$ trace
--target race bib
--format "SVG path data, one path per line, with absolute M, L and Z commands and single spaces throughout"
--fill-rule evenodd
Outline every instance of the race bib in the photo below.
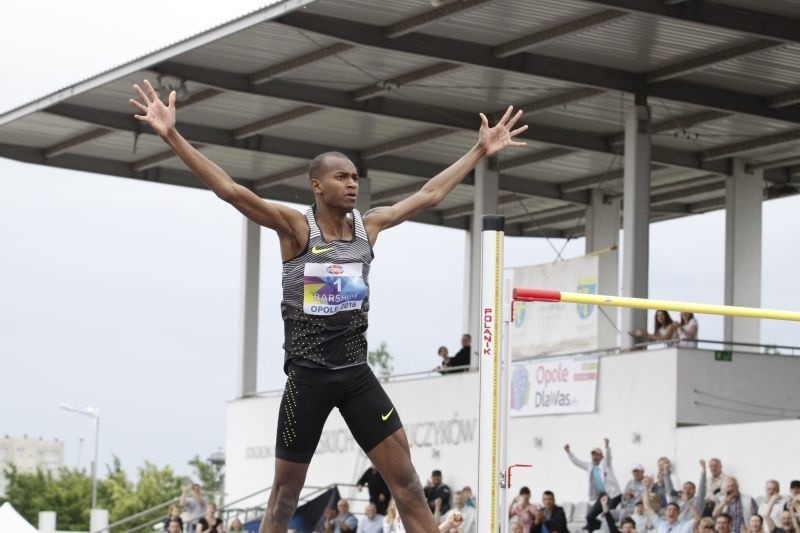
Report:
M 360 310 L 367 295 L 367 286 L 362 276 L 363 268 L 361 263 L 347 263 L 343 264 L 329 263 L 306 263 L 304 270 L 304 296 L 303 309 L 305 313 L 313 315 L 332 315 L 341 311 Z

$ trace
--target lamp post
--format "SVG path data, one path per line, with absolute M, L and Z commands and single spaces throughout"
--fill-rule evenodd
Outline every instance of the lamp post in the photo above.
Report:
M 91 509 L 97 509 L 97 473 L 98 451 L 100 416 L 99 410 L 93 407 L 77 408 L 65 403 L 60 403 L 59 406 L 61 409 L 93 418 L 95 422 L 94 455 L 94 460 L 92 464 L 92 490 Z

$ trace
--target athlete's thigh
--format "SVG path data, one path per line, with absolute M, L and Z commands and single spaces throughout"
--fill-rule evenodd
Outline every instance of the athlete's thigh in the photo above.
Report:
M 331 372 L 325 369 L 316 369 L 290 364 L 288 368 L 286 385 L 280 406 L 276 439 L 276 457 L 286 461 L 305 463 L 310 463 L 318 443 L 326 420 L 337 400 L 338 388 L 331 378 Z
M 354 438 L 366 454 L 390 435 L 402 427 L 402 423 L 399 415 L 391 400 L 388 396 L 368 365 L 360 365 L 351 370 L 351 374 L 343 385 L 346 390 L 338 407 Z

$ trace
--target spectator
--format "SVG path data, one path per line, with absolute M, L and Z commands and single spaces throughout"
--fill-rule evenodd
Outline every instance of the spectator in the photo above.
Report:
M 244 528 L 241 521 L 237 516 L 229 523 L 227 533 L 233 533 L 242 532 Z
M 451 360 L 447 347 L 441 345 L 438 349 L 437 353 L 442 360 L 440 365 L 434 369 L 443 374 L 448 372 L 448 368 L 450 365 Z
M 399 515 L 398 515 L 394 499 L 390 499 L 390 501 L 387 507 L 387 512 L 384 518 L 383 529 L 383 533 L 395 533 L 400 531 L 399 527 L 400 527 Z
M 709 480 L 705 497 L 707 503 L 708 502 L 713 503 L 712 510 L 719 499 L 726 476 L 722 469 L 722 464 L 719 458 L 711 458 L 708 463 L 709 472 L 711 476 Z
M 441 502 L 440 509 L 443 516 L 450 508 L 450 499 L 451 491 L 448 485 L 442 483 L 442 472 L 438 469 L 432 471 L 431 477 L 424 488 L 424 492 L 428 505 L 432 512 L 435 510 L 435 502 L 438 498 Z
M 653 334 L 637 329 L 634 333 L 636 337 L 644 338 L 648 341 L 670 341 L 677 338 L 677 325 L 666 310 L 657 310 L 655 314 L 654 321 Z
M 333 508 L 326 508 L 323 514 L 323 522 L 322 533 L 333 533 L 335 525 L 334 522 L 338 514 L 337 509 Z
M 694 519 L 681 521 L 677 520 L 680 511 L 678 505 L 673 502 L 668 503 L 666 507 L 664 519 L 661 519 L 651 507 L 649 498 L 643 498 L 644 508 L 657 533 L 692 533 L 694 527 L 700 519 L 699 513 L 695 515 Z M 649 486 L 653 484 L 651 478 L 645 478 L 643 482 L 649 493 Z
M 632 479 L 627 482 L 622 494 L 619 518 L 622 519 L 633 514 L 636 502 L 641 500 L 644 493 L 644 486 L 642 482 L 644 475 L 644 467 L 638 463 L 633 465 L 632 472 Z
M 542 499 L 544 517 L 546 529 L 549 533 L 569 533 L 567 526 L 567 521 L 566 514 L 563 507 L 556 505 L 554 492 L 547 490 L 543 492 Z
M 709 517 L 702 517 L 698 525 L 698 530 L 697 528 L 698 533 L 714 533 L 715 527 L 714 520 Z
M 730 476 L 725 479 L 723 486 L 723 495 L 720 501 L 714 509 L 712 516 L 716 518 L 723 513 L 727 514 L 730 518 L 730 529 L 737 533 L 749 523 L 750 516 L 757 513 L 757 509 L 754 501 L 751 497 L 740 494 L 737 478 Z
M 365 511 L 365 516 L 359 521 L 357 529 L 358 533 L 383 533 L 383 526 L 384 516 L 377 513 L 377 506 L 371 502 L 367 504 Z
M 759 514 L 753 514 L 750 518 L 749 524 L 746 533 L 765 533 L 764 526 L 764 522 L 762 516 Z
M 337 504 L 338 515 L 330 519 L 331 533 L 342 533 L 356 531 L 358 524 L 358 520 L 349 510 L 349 502 L 344 499 L 340 499 Z
M 363 486 L 367 486 L 369 494 L 369 501 L 375 505 L 377 514 L 382 515 L 386 514 L 389 501 L 391 497 L 388 487 L 374 465 L 371 465 L 363 474 L 356 483 L 359 493 L 363 488 Z
M 222 520 L 217 515 L 217 507 L 215 503 L 211 502 L 206 505 L 206 512 L 204 516 L 198 520 L 195 526 L 196 533 L 224 533 L 224 526 Z
M 697 348 L 697 342 L 699 326 L 694 314 L 689 312 L 680 312 L 681 319 L 680 323 L 677 327 L 677 333 L 679 340 L 679 346 L 686 348 Z
M 700 460 L 701 471 L 698 488 L 690 481 L 685 482 L 682 487 L 682 491 L 676 494 L 673 489 L 671 472 L 667 472 L 671 475 L 666 475 L 664 479 L 666 490 L 666 494 L 669 494 L 668 501 L 677 503 L 679 507 L 678 521 L 683 521 L 693 519 L 696 514 L 702 516 L 704 505 L 704 499 L 706 480 L 706 464 L 704 460 Z
M 635 533 L 635 529 L 636 525 L 634 521 L 631 517 L 626 517 L 621 520 L 621 529 L 617 527 L 609 508 L 609 499 L 607 495 L 604 495 L 600 497 L 602 512 L 602 518 L 604 522 L 604 529 L 611 533 Z
M 179 524 L 181 532 L 183 529 L 183 521 L 180 515 L 180 505 L 171 505 L 168 512 L 168 516 L 164 519 L 163 528 L 164 532 L 169 530 L 169 521 L 176 520 Z
M 477 533 L 477 519 L 475 509 L 470 507 L 466 506 L 466 500 L 463 491 L 458 491 L 453 494 L 453 507 L 444 517 L 445 523 L 448 519 L 450 514 L 456 513 L 460 514 L 462 520 L 460 526 L 451 530 L 454 533 Z
M 588 472 L 589 490 L 589 499 L 594 502 L 586 517 L 586 530 L 593 531 L 600 528 L 601 524 L 596 518 L 601 512 L 600 496 L 605 493 L 609 495 L 609 508 L 614 510 L 620 502 L 622 495 L 616 478 L 613 471 L 609 438 L 604 438 L 605 456 L 600 448 L 594 448 L 591 452 L 591 462 L 580 461 L 570 450 L 570 445 L 566 444 L 564 448 L 573 464 Z
M 523 486 L 520 490 L 518 496 L 516 497 L 509 510 L 509 518 L 522 524 L 524 529 L 528 532 L 533 524 L 537 507 L 531 503 L 531 493 L 529 487 Z
M 657 478 L 651 487 L 651 494 L 657 497 L 659 503 L 657 508 L 664 508 L 669 501 L 673 501 L 679 495 L 675 488 L 681 486 L 679 478 L 671 473 L 671 460 L 663 456 L 657 460 Z M 671 487 L 668 491 L 666 480 L 668 476 Z
M 180 498 L 179 505 L 185 512 L 185 522 L 192 526 L 194 522 L 203 517 L 206 511 L 206 502 L 202 494 L 200 485 L 196 483 L 192 483 L 191 485 L 184 487 Z
M 731 533 L 731 525 L 732 521 L 731 516 L 726 513 L 721 513 L 716 517 L 715 526 L 715 531 L 718 533 Z
M 781 519 L 781 512 L 786 507 L 787 499 L 780 495 L 780 486 L 777 480 L 772 479 L 766 482 L 765 487 L 766 496 L 763 503 L 758 507 L 758 513 L 764 520 L 769 513 L 774 523 L 780 523 Z M 774 503 L 770 503 L 777 494 L 777 499 Z M 767 511 L 768 506 L 772 507 L 771 513 Z
M 776 494 L 769 500 L 766 514 L 764 516 L 764 521 L 766 525 L 766 531 L 769 533 L 794 533 L 800 525 L 795 512 L 793 506 L 786 510 L 781 511 L 780 522 L 780 527 L 777 527 L 771 515 L 772 508 L 778 504 L 780 495 Z
M 465 505 L 468 507 L 475 508 L 475 499 L 472 493 L 471 487 L 465 485 L 462 490 L 465 500 Z
M 466 372 L 471 363 L 471 336 L 468 334 L 463 334 L 461 340 L 462 347 L 450 361 L 449 366 L 450 368 L 457 367 L 464 367 L 454 371 L 461 372 Z
M 524 528 L 522 524 L 518 522 L 511 522 L 509 528 L 509 532 L 512 533 L 527 533 Z
M 389 503 L 387 514 L 384 520 L 383 533 L 407 533 L 400 517 L 397 513 L 396 506 L 393 499 Z M 454 530 L 458 530 L 462 520 L 462 516 L 457 512 L 448 514 L 444 521 L 438 526 L 439 532 L 450 532 Z M 436 504 L 437 507 L 441 504 L 441 499 Z M 437 513 L 438 516 L 438 508 Z
M 636 533 L 645 533 L 648 528 L 648 518 L 644 511 L 644 505 L 642 500 L 638 500 L 635 504 L 633 514 L 629 516 L 634 521 Z M 713 522 L 709 518 L 711 524 L 713 530 Z
M 800 480 L 792 480 L 790 483 L 790 495 L 789 499 L 785 505 L 785 507 L 788 511 L 792 505 L 795 505 L 795 513 L 800 513 L 800 505 L 797 504 L 800 503 Z
M 164 529 L 168 533 L 183 533 L 183 524 L 181 518 L 170 518 L 167 523 L 167 527 Z

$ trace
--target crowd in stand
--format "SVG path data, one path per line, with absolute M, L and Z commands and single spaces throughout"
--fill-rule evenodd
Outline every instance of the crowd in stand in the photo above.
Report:
M 446 346 L 440 346 L 437 353 L 441 360 L 440 365 L 433 369 L 443 374 L 445 373 L 464 372 L 468 371 L 471 363 L 471 335 L 464 333 L 461 339 L 461 347 L 454 357 L 449 357 L 449 351 Z
M 235 533 L 243 531 L 243 524 L 239 518 L 234 518 L 226 525 L 219 516 L 217 505 L 213 502 L 208 501 L 203 494 L 199 484 L 193 483 L 183 489 L 178 504 L 170 506 L 167 517 L 163 520 L 163 530 L 167 533 Z

